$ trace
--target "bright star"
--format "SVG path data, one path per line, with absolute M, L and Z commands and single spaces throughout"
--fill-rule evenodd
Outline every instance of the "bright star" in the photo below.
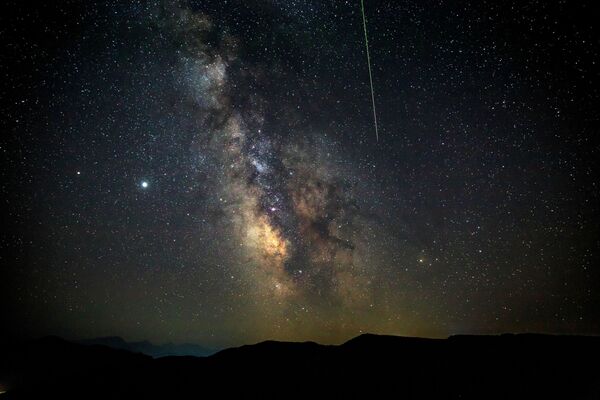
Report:
M 141 187 L 145 189 L 146 188 L 148 188 L 149 184 L 147 181 L 142 181 L 141 183 Z

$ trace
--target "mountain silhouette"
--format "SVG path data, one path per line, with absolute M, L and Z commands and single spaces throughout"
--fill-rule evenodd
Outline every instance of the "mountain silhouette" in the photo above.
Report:
M 127 350 L 136 353 L 140 353 L 148 355 L 154 358 L 169 356 L 186 356 L 205 357 L 214 354 L 217 350 L 208 348 L 194 344 L 177 344 L 169 343 L 158 345 L 152 343 L 148 341 L 128 342 L 122 338 L 117 336 L 105 337 L 81 340 L 77 343 L 88 345 L 101 345 L 116 349 Z
M 209 357 L 171 356 L 157 358 L 105 345 L 73 343 L 54 337 L 5 345 L 0 350 L 0 393 L 0 400 L 27 398 L 217 398 L 242 397 L 263 398 L 332 397 L 336 398 L 463 399 L 600 399 L 600 379 L 596 362 L 600 357 L 600 337 L 521 334 L 493 336 L 453 336 L 447 339 L 428 339 L 372 335 L 361 335 L 341 345 L 321 345 L 313 342 L 293 343 L 270 341 L 223 350 Z M 112 337 L 108 342 L 121 343 Z

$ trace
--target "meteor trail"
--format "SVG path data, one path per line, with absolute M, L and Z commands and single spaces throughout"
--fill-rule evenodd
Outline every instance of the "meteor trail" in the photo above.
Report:
M 363 20 L 364 33 L 365 39 L 365 44 L 368 64 L 368 68 L 369 74 L 372 103 L 374 122 L 375 127 L 376 139 L 378 142 L 378 133 L 377 116 L 376 112 L 374 91 L 373 84 L 372 74 L 370 57 L 368 41 L 367 29 L 365 12 L 364 7 L 364 0 L 361 0 L 361 8 Z

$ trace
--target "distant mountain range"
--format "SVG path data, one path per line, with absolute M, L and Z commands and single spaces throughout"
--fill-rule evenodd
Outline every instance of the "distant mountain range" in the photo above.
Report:
M 154 344 L 148 341 L 132 342 L 128 342 L 117 336 L 112 337 L 104 337 L 77 341 L 77 343 L 87 345 L 101 345 L 115 349 L 126 350 L 135 353 L 141 353 L 156 358 L 170 356 L 185 356 L 206 357 L 216 353 L 217 350 L 208 348 L 193 344 L 178 344 L 168 343 L 161 345 Z
M 270 341 L 221 351 L 208 357 L 170 356 L 157 358 L 112 347 L 123 346 L 124 341 L 113 338 L 104 338 L 102 345 L 85 345 L 66 341 L 56 337 L 0 345 L 0 400 L 53 398 L 78 399 L 278 398 L 308 398 L 479 399 L 595 399 L 600 399 L 600 377 L 597 364 L 600 357 L 600 337 L 533 335 L 456 336 L 445 339 L 427 339 L 370 335 L 362 335 L 338 346 L 313 343 L 291 343 Z

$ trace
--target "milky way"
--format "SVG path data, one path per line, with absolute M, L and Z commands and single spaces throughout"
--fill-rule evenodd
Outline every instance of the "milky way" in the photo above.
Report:
M 598 302 L 598 145 L 598 36 L 586 1 L 576 5 L 517 2 L 498 4 L 365 0 L 373 84 L 376 90 L 371 98 L 360 1 L 213 0 L 170 2 L 71 2 L 34 8 L 15 2 L 0 32 L 4 46 L 2 94 L 3 160 L 2 305 L 8 305 L 4 324 L 20 335 L 55 334 L 71 338 L 119 335 L 131 340 L 187 342 L 224 346 L 268 339 L 340 342 L 362 332 L 441 337 L 453 334 L 528 331 L 563 333 L 599 333 Z M 373 102 L 377 103 L 379 141 L 373 133 Z
M 267 86 L 273 77 L 263 65 L 247 67 L 238 54 L 236 36 L 222 35 L 211 47 L 199 39 L 212 33 L 215 27 L 208 15 L 187 10 L 176 10 L 174 25 L 182 32 L 184 53 L 181 58 L 182 76 L 189 90 L 188 95 L 198 108 L 199 119 L 205 116 L 198 141 L 202 143 L 195 151 L 212 154 L 219 175 L 212 192 L 215 213 L 220 216 L 212 223 L 224 227 L 221 233 L 236 249 L 225 256 L 229 270 L 240 275 L 247 287 L 247 295 L 257 300 L 263 313 L 276 314 L 317 307 L 317 312 L 338 307 L 337 314 L 344 315 L 344 305 L 366 305 L 370 299 L 369 268 L 374 269 L 365 257 L 363 224 L 355 198 L 361 194 L 356 177 L 358 172 L 350 163 L 340 166 L 334 161 L 343 157 L 342 151 L 316 131 L 306 126 L 288 127 L 285 132 L 279 132 L 267 125 L 262 105 L 269 102 L 261 89 L 249 94 L 240 92 L 237 86 L 255 85 L 259 87 Z M 245 98 L 242 104 L 237 103 L 238 98 Z

